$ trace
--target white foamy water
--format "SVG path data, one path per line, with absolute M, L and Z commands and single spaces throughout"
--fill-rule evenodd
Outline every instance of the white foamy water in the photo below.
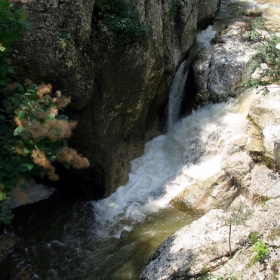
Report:
M 235 149 L 233 142 L 245 136 L 245 132 L 248 122 L 246 118 L 250 104 L 256 95 L 252 93 L 248 93 L 231 103 L 225 103 L 210 105 L 195 112 L 190 116 L 177 123 L 167 135 L 159 136 L 146 144 L 144 154 L 131 162 L 131 169 L 128 183 L 118 188 L 116 192 L 107 198 L 93 203 L 99 235 L 104 237 L 113 236 L 119 238 L 123 231 L 130 231 L 134 224 L 144 220 L 148 214 L 159 210 L 168 207 L 170 200 L 195 181 L 205 179 L 213 175 L 221 169 L 223 159 Z
M 187 78 L 188 74 L 189 62 L 188 60 L 184 60 L 180 65 L 176 72 L 171 85 L 169 93 L 168 112 L 168 116 L 167 125 L 168 131 L 171 129 L 178 120 L 179 116 L 179 110 L 182 98 L 183 98 L 185 87 L 184 88 Z
M 211 41 L 215 38 L 216 32 L 213 28 L 212 24 L 211 26 L 210 24 L 205 30 L 201 31 L 197 34 L 197 42 L 199 46 L 200 47 L 210 49 L 212 48 L 211 43 Z

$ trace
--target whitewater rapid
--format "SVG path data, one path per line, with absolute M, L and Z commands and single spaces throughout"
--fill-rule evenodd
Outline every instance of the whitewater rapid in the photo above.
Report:
M 97 234 L 103 237 L 114 237 L 119 238 L 124 231 L 131 231 L 134 224 L 143 221 L 150 214 L 170 206 L 169 201 L 196 180 L 203 180 L 210 177 L 222 169 L 223 159 L 239 147 L 234 145 L 234 141 L 244 137 L 248 123 L 247 116 L 250 104 L 257 95 L 251 90 L 232 102 L 209 105 L 196 111 L 191 115 L 180 121 L 165 135 L 160 136 L 147 143 L 143 155 L 131 162 L 131 169 L 129 175 L 129 180 L 127 184 L 118 188 L 110 197 L 92 203 L 94 209 Z

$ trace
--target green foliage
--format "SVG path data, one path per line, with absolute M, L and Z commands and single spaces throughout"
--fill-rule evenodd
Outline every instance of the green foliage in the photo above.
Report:
M 250 238 L 250 244 L 251 246 L 255 244 L 257 242 L 258 238 L 257 235 L 259 234 L 256 232 L 252 232 L 250 235 L 249 240 Z
M 256 243 L 255 243 L 253 247 L 253 251 L 256 253 L 256 257 L 258 261 L 262 261 L 264 258 L 268 256 L 269 252 L 269 247 L 265 244 L 263 239 L 258 239 Z
M 62 49 L 64 50 L 66 48 L 67 44 L 67 39 L 65 38 L 60 38 L 59 43 Z
M 182 6 L 182 4 L 181 0 L 172 0 L 171 3 L 170 8 L 166 10 L 166 12 L 170 19 L 174 19 L 174 18 Z
M 206 276 L 208 271 L 207 267 L 208 266 L 204 265 L 201 270 L 201 274 L 204 276 Z
M 89 162 L 76 153 L 76 151 L 68 147 L 66 139 L 71 136 L 71 131 L 75 126 L 75 122 L 69 122 L 67 116 L 63 114 L 58 114 L 59 110 L 64 107 L 70 102 L 69 98 L 62 96 L 60 92 L 56 92 L 52 97 L 51 86 L 43 84 L 39 86 L 32 84 L 25 89 L 21 84 L 17 84 L 17 92 L 3 101 L 3 108 L 1 109 L 0 120 L 0 188 L 3 194 L 12 192 L 14 187 L 26 188 L 23 178 L 29 180 L 34 175 L 48 176 L 50 180 L 58 180 L 58 177 L 52 164 L 56 161 L 61 161 L 66 169 L 71 165 L 77 168 L 83 168 L 89 166 Z M 0 219 L 8 220 L 9 215 L 6 215 L 3 206 L 0 215 Z
M 260 41 L 262 38 L 262 30 L 266 29 L 265 28 L 265 22 L 263 18 L 262 17 L 258 17 L 253 21 L 249 31 L 246 31 L 244 35 L 243 34 L 243 38 L 249 41 Z
M 104 24 L 106 26 L 114 33 L 115 37 L 115 43 L 123 45 L 138 41 L 145 36 L 149 29 L 148 27 L 140 23 L 139 15 L 136 8 L 136 1 L 122 0 L 96 0 L 95 5 L 96 11 L 94 15 L 95 19 L 99 26 Z
M 7 54 L 12 51 L 12 42 L 20 37 L 19 31 L 23 29 L 29 30 L 30 28 L 29 22 L 26 20 L 25 13 L 25 9 L 15 9 L 12 3 L 7 0 L 1 0 L 0 3 L 0 62 L 1 60 L 0 67 L 0 91 L 4 89 L 9 84 L 10 80 L 8 76 L 14 73 L 14 69 L 11 66 L 10 62 L 7 58 Z
M 229 227 L 229 250 L 230 258 L 232 254 L 231 245 L 231 231 L 232 225 L 246 225 L 246 221 L 251 217 L 253 212 L 248 206 L 243 204 L 239 204 L 239 206 L 235 207 L 230 207 L 227 209 L 226 209 L 229 213 L 228 217 L 225 220 Z
M 68 121 L 68 116 L 57 113 L 70 102 L 70 98 L 61 95 L 60 91 L 53 93 L 51 85 L 40 84 L 40 86 L 28 83 L 27 88 L 18 83 L 16 85 L 16 91 L 12 91 L 8 74 L 14 72 L 7 57 L 8 52 L 12 50 L 11 45 L 13 41 L 19 38 L 21 29 L 29 29 L 29 24 L 25 17 L 25 13 L 24 9 L 15 9 L 13 5 L 6 0 L 1 0 L 0 5 L 0 93 L 2 94 L 0 108 L 0 223 L 9 224 L 13 216 L 10 210 L 10 194 L 16 186 L 23 189 L 26 188 L 25 181 L 30 179 L 32 175 L 47 175 L 50 180 L 58 180 L 53 163 L 59 160 L 67 169 L 71 165 L 75 168 L 81 168 L 88 167 L 89 163 L 87 159 L 82 157 L 73 149 L 69 148 L 66 139 L 71 136 L 71 130 L 75 127 L 76 123 Z M 65 49 L 67 41 L 63 40 L 59 42 Z
M 10 190 L 17 184 L 24 186 L 21 182 L 22 177 L 29 179 L 32 175 L 47 174 L 50 180 L 58 180 L 52 163 L 58 160 L 65 163 L 65 167 L 71 164 L 78 168 L 86 167 L 87 163 L 85 159 L 81 158 L 70 149 L 65 138 L 71 137 L 71 131 L 75 126 L 75 122 L 69 122 L 67 116 L 63 114 L 58 114 L 59 110 L 64 107 L 70 102 L 69 98 L 62 96 L 58 91 L 52 98 L 51 85 L 43 84 L 39 86 L 32 84 L 25 89 L 22 85 L 18 84 L 18 92 L 9 97 L 4 101 L 0 123 L 0 163 L 0 180 L 6 190 Z M 61 153 L 62 149 L 68 149 L 68 157 Z
M 272 83 L 279 82 L 280 78 L 280 48 L 279 50 L 280 37 L 277 36 L 275 32 L 266 28 L 264 24 L 264 21 L 261 17 L 252 22 L 252 30 L 245 33 L 245 39 L 252 41 L 258 41 L 255 46 L 257 53 L 253 57 L 253 61 L 249 64 L 248 69 L 252 71 L 259 69 L 260 74 L 260 78 L 251 78 L 247 81 L 243 83 L 243 88 L 254 87 L 258 88 L 258 87 L 262 86 L 265 88 L 262 90 L 263 94 L 269 93 L 268 92 L 267 86 Z M 266 67 L 261 67 L 261 64 L 266 64 Z M 264 30 L 266 35 L 263 35 Z
M 6 195 L 6 194 L 0 191 L 0 225 L 1 223 L 6 224 L 10 224 L 10 223 L 14 216 L 10 209 L 10 200 Z

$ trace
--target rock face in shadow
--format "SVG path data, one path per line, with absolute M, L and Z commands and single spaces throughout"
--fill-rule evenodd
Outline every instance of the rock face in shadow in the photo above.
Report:
M 194 42 L 198 24 L 208 21 L 214 16 L 218 8 L 219 0 L 209 0 L 205 1 L 191 0 L 181 2 L 171 1 L 141 0 L 137 2 L 141 22 L 151 30 L 140 41 L 127 44 L 115 44 L 113 33 L 105 27 L 103 22 L 96 19 L 97 10 L 94 0 L 47 0 L 49 1 L 35 0 L 31 1 L 15 1 L 16 5 L 27 7 L 28 18 L 32 25 L 32 32 L 24 32 L 21 40 L 16 45 L 12 58 L 18 80 L 31 79 L 37 83 L 43 82 L 52 84 L 54 88 L 71 97 L 72 102 L 67 111 L 71 118 L 79 122 L 69 143 L 90 160 L 91 168 L 82 172 L 60 173 L 61 180 L 84 190 L 89 196 L 100 197 L 111 194 L 119 185 L 126 183 L 129 161 L 141 154 L 144 142 L 164 131 L 168 89 L 174 73 L 179 63 L 187 54 Z M 201 5 L 208 6 L 206 10 L 201 11 Z

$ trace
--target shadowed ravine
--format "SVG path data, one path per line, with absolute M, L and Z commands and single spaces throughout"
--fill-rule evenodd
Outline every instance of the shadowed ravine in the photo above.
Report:
M 128 184 L 120 187 L 109 197 L 100 201 L 87 203 L 81 202 L 59 206 L 53 211 L 43 215 L 40 221 L 33 214 L 28 218 L 27 225 L 19 229 L 22 239 L 21 243 L 0 265 L 5 268 L 3 274 L 8 279 L 8 275 L 22 271 L 27 271 L 30 275 L 30 279 L 61 279 L 98 280 L 137 279 L 141 271 L 147 263 L 152 254 L 161 242 L 177 230 L 197 218 L 188 215 L 173 208 L 169 202 L 187 186 L 192 184 L 196 179 L 206 179 L 220 170 L 223 160 L 234 148 L 229 144 L 242 137 L 244 128 L 247 123 L 246 116 L 252 96 L 251 94 L 236 101 L 228 104 L 224 103 L 208 106 L 195 112 L 188 117 L 176 123 L 181 104 L 172 98 L 182 100 L 182 95 L 172 91 L 174 88 L 179 91 L 184 87 L 188 69 L 182 71 L 183 65 L 178 71 L 175 81 L 181 81 L 182 86 L 177 84 L 171 88 L 170 98 L 175 106 L 168 111 L 171 116 L 168 134 L 160 136 L 147 143 L 143 155 L 131 162 L 131 167 Z M 210 26 L 197 40 L 206 48 L 210 47 L 209 41 L 214 37 L 215 33 Z
M 247 94 L 247 97 L 242 97 L 230 104 L 223 103 L 209 106 L 194 113 L 175 125 L 173 129 L 165 136 L 159 136 L 147 144 L 143 156 L 132 161 L 128 184 L 121 187 L 110 197 L 97 202 L 87 203 L 78 203 L 71 208 L 57 210 L 55 214 L 25 230 L 25 240 L 6 259 L 2 264 L 10 271 L 16 266 L 23 267 L 32 274 L 32 279 L 136 279 L 156 247 L 167 237 L 181 227 L 192 221 L 196 217 L 190 217 L 185 214 L 174 209 L 169 205 L 169 201 L 185 187 L 197 179 L 203 179 L 209 177 L 220 168 L 224 157 L 235 148 L 228 144 L 241 137 L 247 123 L 246 116 L 250 102 L 255 95 Z

